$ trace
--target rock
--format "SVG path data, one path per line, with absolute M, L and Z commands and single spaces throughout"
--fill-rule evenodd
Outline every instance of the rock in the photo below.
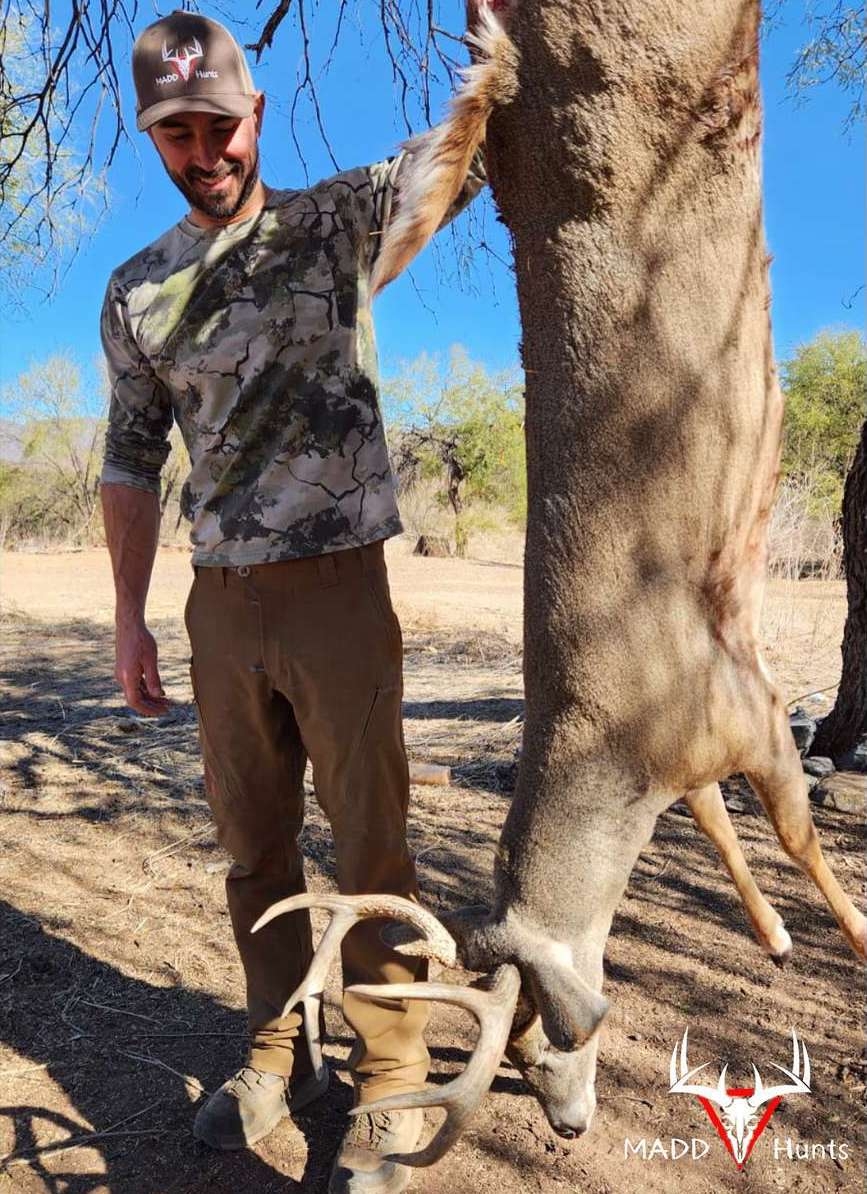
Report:
M 843 812 L 859 815 L 863 815 L 867 806 L 867 778 L 859 774 L 839 771 L 820 780 L 812 792 L 810 798 L 814 803 Z
M 799 752 L 803 756 L 807 754 L 815 736 L 817 727 L 816 719 L 811 718 L 803 708 L 799 706 L 789 715 L 790 727 Z
M 864 735 L 851 750 L 836 759 L 839 770 L 867 774 L 867 735 Z
M 448 540 L 442 537 L 426 535 L 421 535 L 418 540 L 413 550 L 413 554 L 425 557 L 447 557 L 451 555 L 451 549 Z
M 808 794 L 812 799 L 812 794 L 821 782 L 821 778 L 805 771 L 804 776 L 806 783 Z
M 836 769 L 833 760 L 827 757 L 821 756 L 803 758 L 803 769 L 807 775 L 815 777 L 822 778 L 833 773 Z
M 737 797 L 724 797 L 725 808 L 730 812 L 741 813 L 747 811 L 747 805 L 745 801 Z

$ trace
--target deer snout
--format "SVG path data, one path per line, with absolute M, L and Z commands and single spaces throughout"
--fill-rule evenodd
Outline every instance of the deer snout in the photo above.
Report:
M 590 1128 L 595 1111 L 596 1103 L 595 1094 L 591 1086 L 565 1104 L 559 1102 L 556 1098 L 541 1102 L 551 1128 L 561 1138 L 571 1140 L 580 1137 Z
M 536 1016 L 521 1033 L 511 1038 L 506 1050 L 507 1056 L 518 1068 L 525 1082 L 539 1102 L 553 1131 L 563 1139 L 573 1139 L 584 1134 L 591 1125 L 596 1106 L 595 1084 L 596 1039 L 576 1051 L 562 1052 L 552 1047 L 543 1030 L 540 1017 Z

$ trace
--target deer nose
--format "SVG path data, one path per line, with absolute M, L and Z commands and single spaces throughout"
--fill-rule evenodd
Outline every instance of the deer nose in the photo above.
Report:
M 553 1122 L 551 1125 L 556 1134 L 564 1139 L 571 1140 L 581 1136 L 588 1130 L 589 1125 L 589 1121 L 583 1121 L 574 1123 Z

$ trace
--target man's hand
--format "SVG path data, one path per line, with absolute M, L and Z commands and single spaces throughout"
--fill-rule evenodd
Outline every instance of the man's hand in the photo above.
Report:
M 146 598 L 157 545 L 160 519 L 159 501 L 156 493 L 127 485 L 104 483 L 101 488 L 106 539 L 111 557 L 116 591 L 116 659 L 115 676 L 123 691 L 127 704 L 139 715 L 155 718 L 166 713 L 172 704 L 164 695 L 158 669 L 156 644 L 145 623 Z
M 172 703 L 165 695 L 159 674 L 156 642 L 142 620 L 129 621 L 123 620 L 116 623 L 116 660 L 115 677 L 122 689 L 127 703 L 136 713 L 146 717 L 157 717 L 167 713 Z

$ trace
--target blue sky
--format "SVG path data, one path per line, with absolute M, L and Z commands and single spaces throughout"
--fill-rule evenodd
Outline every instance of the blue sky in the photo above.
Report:
M 797 22 L 775 28 L 764 40 L 762 69 L 765 105 L 765 179 L 767 236 L 772 253 L 773 315 L 777 355 L 783 358 L 825 326 L 863 324 L 863 293 L 846 309 L 862 281 L 864 168 L 860 129 L 848 136 L 842 131 L 849 102 L 831 86 L 815 89 L 807 102 L 796 105 L 785 93 L 785 75 L 805 34 Z M 518 319 L 511 274 L 497 258 L 508 259 L 507 241 L 488 201 L 476 204 L 472 220 L 462 216 L 454 235 L 442 234 L 436 249 L 428 249 L 408 277 L 401 278 L 376 301 L 376 325 L 384 374 L 422 352 L 444 353 L 456 342 L 494 369 L 517 361 Z M 56 299 L 32 305 L 26 317 L 5 319 L 0 351 L 0 383 L 10 383 L 32 364 L 56 352 L 71 353 L 85 366 L 99 355 L 97 323 L 104 286 L 111 269 L 175 222 L 185 210 L 182 198 L 165 177 L 146 136 L 134 132 L 131 84 L 127 111 L 135 150 L 123 148 L 110 176 L 111 207 L 66 274 Z M 330 72 L 320 85 L 326 126 L 341 168 L 387 156 L 404 133 L 396 115 L 393 83 L 384 63 L 375 14 L 348 24 Z M 298 31 L 287 25 L 255 74 L 269 101 L 263 145 L 263 175 L 273 186 L 302 185 L 305 175 L 289 134 L 288 109 L 299 59 Z M 329 158 L 304 108 L 301 139 L 312 181 L 332 171 Z M 459 29 L 463 4 L 443 0 L 442 15 L 449 28 Z M 236 21 L 256 10 L 244 0 L 232 7 Z M 447 92 L 441 87 L 435 98 L 434 113 L 441 114 Z M 121 69 L 128 73 L 129 45 L 120 53 Z M 482 238 L 494 252 L 470 250 Z M 250 31 L 235 26 L 241 40 L 251 40 Z

